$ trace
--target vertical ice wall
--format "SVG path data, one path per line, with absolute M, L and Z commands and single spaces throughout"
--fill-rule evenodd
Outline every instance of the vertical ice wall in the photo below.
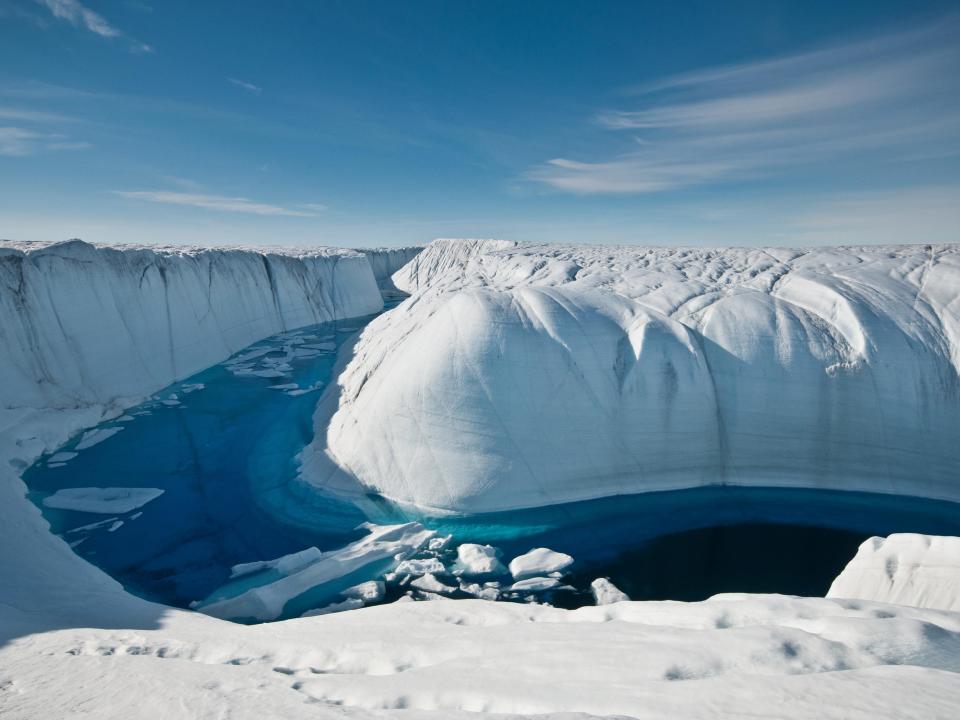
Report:
M 15 245 L 0 248 L 0 408 L 69 408 L 107 404 L 148 394 L 219 361 L 260 338 L 300 326 L 372 313 L 383 307 L 370 261 L 358 251 L 322 248 L 277 251 L 165 248 L 160 249 L 95 247 L 79 240 L 45 246 Z
M 398 287 L 413 294 L 401 307 L 368 325 L 339 381 L 339 397 L 318 407 L 315 440 L 304 454 L 304 476 L 319 485 L 358 492 L 375 491 L 392 500 L 434 510 L 460 512 L 499 511 L 631 493 L 719 484 L 845 489 L 959 500 L 957 431 L 960 426 L 960 257 L 957 246 L 914 245 L 808 249 L 609 247 L 443 240 L 434 242 L 392 277 Z
M 392 275 L 400 270 L 424 249 L 419 246 L 407 246 L 409 247 L 358 249 L 358 251 L 366 255 L 378 285 L 385 290 L 396 290 L 391 278 Z

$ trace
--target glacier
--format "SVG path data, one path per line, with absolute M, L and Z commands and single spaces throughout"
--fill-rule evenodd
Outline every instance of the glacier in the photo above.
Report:
M 702 602 L 631 602 L 603 582 L 597 588 L 597 599 L 616 603 L 570 611 L 538 604 L 436 599 L 422 603 L 404 602 L 249 627 L 143 600 L 130 594 L 115 580 L 77 556 L 63 540 L 51 534 L 38 509 L 24 497 L 25 487 L 19 476 L 25 467 L 110 417 L 127 423 L 122 410 L 190 373 L 192 361 L 212 364 L 269 335 L 292 329 L 275 310 L 270 293 L 260 293 L 260 279 L 243 290 L 265 300 L 263 329 L 244 335 L 202 360 L 203 351 L 169 347 L 172 334 L 159 325 L 161 334 L 141 342 L 104 312 L 104 322 L 119 333 L 96 336 L 102 355 L 83 332 L 95 325 L 100 304 L 83 305 L 94 312 L 80 317 L 67 311 L 61 316 L 76 325 L 64 331 L 54 315 L 32 315 L 29 324 L 15 315 L 24 308 L 16 304 L 27 284 L 0 284 L 4 312 L 0 317 L 3 343 L 0 347 L 0 489 L 0 627 L 0 716 L 15 718 L 86 715 L 109 718 L 214 718 L 226 713 L 241 720 L 275 716 L 294 718 L 405 718 L 419 720 L 440 717 L 462 720 L 492 713 L 515 718 L 587 719 L 597 717 L 659 718 L 670 715 L 698 720 L 752 714 L 766 717 L 859 719 L 890 718 L 953 718 L 960 703 L 960 685 L 955 681 L 960 670 L 960 613 L 909 604 L 928 602 L 934 591 L 883 596 L 884 584 L 871 585 L 877 558 L 853 559 L 851 566 L 870 566 L 870 572 L 845 573 L 850 581 L 829 598 L 805 598 L 770 595 L 723 594 Z M 687 251 L 574 248 L 536 249 L 514 243 L 451 241 L 414 257 L 404 270 L 390 277 L 398 289 L 412 290 L 412 298 L 365 330 L 353 353 L 344 355 L 340 382 L 324 391 L 316 416 L 339 414 L 340 439 L 363 444 L 342 421 L 356 411 L 357 394 L 373 408 L 382 407 L 370 398 L 375 386 L 384 395 L 383 410 L 395 402 L 384 373 L 389 371 L 398 391 L 414 380 L 396 372 L 404 366 L 394 361 L 418 348 L 425 368 L 436 362 L 440 378 L 446 371 L 441 334 L 427 347 L 421 331 L 427 313 L 434 314 L 459 291 L 497 295 L 529 290 L 553 295 L 537 303 L 568 302 L 566 292 L 582 292 L 584 313 L 578 319 L 598 320 L 597 337 L 604 341 L 618 335 L 625 311 L 653 329 L 628 336 L 629 353 L 662 346 L 654 355 L 678 363 L 686 351 L 686 340 L 712 330 L 667 307 L 652 307 L 661 287 L 665 296 L 685 292 L 681 286 L 698 282 L 706 288 L 722 285 L 724 273 L 762 276 L 760 251 Z M 953 497 L 948 479 L 926 472 L 920 452 L 930 452 L 933 463 L 949 463 L 948 444 L 942 436 L 957 426 L 950 412 L 950 394 L 941 399 L 925 397 L 926 407 L 908 397 L 917 379 L 926 381 L 939 370 L 955 366 L 956 328 L 956 264 L 950 248 L 817 249 L 802 256 L 798 251 L 771 250 L 772 262 L 809 267 L 791 267 L 787 275 L 819 272 L 839 283 L 849 283 L 870 299 L 867 305 L 878 314 L 855 315 L 851 323 L 843 308 L 785 312 L 806 329 L 780 348 L 798 359 L 785 367 L 802 371 L 813 363 L 802 350 L 815 357 L 821 370 L 830 380 L 879 364 L 906 336 L 921 360 L 899 370 L 907 386 L 899 396 L 894 389 L 881 386 L 873 390 L 885 403 L 891 393 L 906 403 L 902 410 L 928 422 L 939 419 L 944 427 L 924 425 L 912 434 L 915 441 L 921 429 L 932 435 L 914 454 L 920 477 L 916 482 L 879 472 L 871 492 L 901 492 L 929 497 Z M 888 541 L 889 552 L 875 553 L 885 569 L 888 556 L 900 558 L 896 582 L 906 588 L 937 585 L 942 562 L 957 567 L 955 549 L 929 537 L 918 541 L 944 550 L 933 553 L 919 551 L 920 545 Z M 305 476 L 350 492 L 365 491 L 363 483 L 341 460 L 327 455 L 329 439 L 324 432 L 311 450 L 303 455 Z M 233 306 L 230 283 L 214 285 L 211 296 L 195 293 L 170 316 L 202 324 L 212 316 L 254 319 Z M 740 409 L 724 406 L 739 425 L 723 427 L 724 450 L 718 455 L 730 463 L 726 481 L 732 483 L 745 471 L 741 454 L 745 431 L 762 425 L 741 416 Z M 71 368 L 73 360 L 93 357 L 119 372 L 127 386 L 117 393 L 107 381 L 87 387 Z M 492 447 L 479 446 L 478 432 L 465 435 L 472 444 L 458 470 L 466 483 L 474 483 L 487 462 L 502 462 L 508 470 L 516 457 L 491 458 Z M 450 491 L 437 501 L 435 489 L 413 498 L 396 491 L 396 499 L 463 513 L 460 475 L 443 480 Z M 554 505 L 558 498 L 569 497 L 570 474 L 559 473 L 555 487 L 551 476 L 543 475 L 544 487 L 538 496 L 521 484 L 516 492 L 534 504 Z M 76 270 L 75 285 L 109 294 L 114 284 L 96 261 L 63 264 Z M 726 375 L 717 375 L 712 365 L 707 375 L 725 382 L 759 382 L 754 373 L 764 369 L 772 374 L 761 387 L 776 388 L 786 371 L 759 365 L 744 369 L 733 363 Z M 177 363 L 148 362 L 155 374 L 123 367 L 113 357 L 127 353 L 131 345 L 154 354 L 174 355 Z M 347 302 L 376 304 L 379 299 L 368 291 L 390 289 L 375 273 L 368 256 L 368 270 L 358 267 L 357 293 Z M 889 285 L 907 294 L 914 289 L 918 316 L 887 321 Z M 791 406 L 776 394 L 771 408 L 758 408 L 755 396 L 745 409 L 773 418 L 779 408 L 786 417 L 780 424 L 771 422 L 771 431 L 790 426 Z M 2 256 L 0 267 L 9 268 L 36 252 L 57 254 L 56 246 L 26 247 L 20 244 Z M 237 253 L 237 268 L 265 265 L 258 251 L 216 251 L 232 263 Z M 577 362 L 583 362 L 585 341 L 572 342 L 568 323 L 557 321 L 550 329 L 571 346 Z M 30 356 L 55 360 L 39 383 L 22 369 L 29 368 Z M 69 299 L 39 275 L 30 279 L 31 292 Z M 440 396 L 427 394 L 407 410 L 414 419 L 426 420 L 425 407 Z M 92 248 L 94 254 L 156 253 L 167 263 L 165 250 Z M 816 344 L 819 325 L 830 325 L 837 344 L 829 350 Z M 550 414 L 540 414 L 541 429 L 571 437 Z M 101 452 L 135 431 L 132 427 L 80 454 Z M 511 367 L 505 376 L 529 380 L 533 369 L 518 372 L 509 347 L 502 345 Z M 300 250 L 277 262 L 295 268 L 300 255 L 315 257 L 329 251 Z M 188 265 L 206 251 L 179 249 L 169 253 Z M 436 407 L 448 424 L 463 407 L 439 402 Z M 330 251 L 329 264 L 358 264 L 359 260 L 332 260 L 355 255 L 350 251 Z M 314 552 L 283 562 L 284 571 L 293 571 L 298 563 L 318 559 Z M 657 263 L 662 258 L 663 285 L 656 289 L 649 263 Z M 61 361 L 46 347 L 55 340 L 71 350 Z M 789 402 L 804 398 L 800 389 L 786 383 L 784 396 Z M 345 587 L 341 604 L 357 606 L 364 601 Z M 841 477 L 824 476 L 823 487 L 848 488 Z M 494 588 L 460 584 L 483 596 L 497 597 Z M 875 261 L 877 277 L 866 282 L 861 266 Z M 865 330 L 862 357 L 853 355 L 859 327 Z M 627 383 L 636 382 L 636 362 L 620 371 Z M 717 257 L 715 270 L 695 271 L 713 252 Z M 498 313 L 513 323 L 510 305 L 497 300 Z M 881 428 L 896 429 L 907 422 L 894 419 L 875 422 Z M 930 266 L 913 268 L 906 280 L 900 273 L 927 256 Z M 508 506 L 521 504 L 508 487 L 501 487 Z M 210 343 L 222 344 L 229 333 L 210 332 Z M 297 294 L 287 286 L 298 273 L 284 275 L 282 293 Z M 539 322 L 524 316 L 531 333 L 543 333 Z M 532 343 L 537 352 L 526 360 L 534 369 L 539 360 L 540 344 Z M 631 291 L 649 274 L 649 292 Z M 338 305 L 326 306 L 335 317 L 349 317 Z M 486 550 L 475 558 L 498 562 L 495 553 Z M 382 329 L 392 341 L 384 344 L 373 336 Z M 312 476 L 308 465 L 319 471 L 323 462 L 328 475 Z M 744 315 L 744 328 L 754 328 L 754 315 Z M 680 408 L 697 407 L 695 397 L 690 396 Z M 873 448 L 882 457 L 872 461 L 875 471 L 884 456 L 883 448 Z M 687 369 L 696 379 L 697 363 L 688 360 Z M 482 333 L 496 339 L 497 327 L 487 327 Z M 178 413 L 183 405 L 170 405 L 161 412 Z M 88 253 L 91 249 L 72 246 L 64 251 Z M 632 493 L 647 486 L 631 483 L 626 489 Z M 743 257 L 743 268 L 724 265 Z M 592 448 L 590 434 L 576 440 Z M 190 403 L 183 388 L 175 399 Z M 856 301 L 849 306 L 856 313 L 865 312 Z M 650 339 L 636 351 L 632 341 Z M 682 252 L 692 252 L 697 262 L 681 257 Z M 730 287 L 733 295 L 754 290 Z M 841 368 L 825 364 L 842 357 Z M 877 373 L 874 379 L 887 381 L 890 374 Z M 313 323 L 314 311 L 308 310 L 306 324 Z M 588 387 L 602 389 L 602 377 Z M 500 346 L 471 339 L 481 347 Z M 135 297 L 120 305 L 136 307 Z M 186 298 L 171 295 L 174 306 Z M 674 431 L 683 429 L 678 421 L 669 425 Z M 609 373 L 598 360 L 594 369 Z M 26 344 L 7 345 L 9 337 Z M 829 459 L 829 468 L 845 461 Z M 841 396 L 852 403 L 853 391 Z M 590 489 L 608 494 L 603 485 Z M 475 497 L 492 497 L 492 489 Z M 206 340 L 200 332 L 186 335 Z M 952 573 L 946 581 L 957 587 Z M 765 345 L 771 336 L 754 341 Z M 149 313 L 166 314 L 152 306 Z M 71 457 L 61 471 L 69 472 Z M 831 321 L 812 319 L 825 314 Z M 723 398 L 738 397 L 730 390 Z M 850 412 L 863 407 L 859 400 Z M 867 445 L 877 441 L 867 434 Z M 906 441 L 891 436 L 893 444 Z M 49 265 L 60 268 L 59 258 Z M 376 429 L 367 425 L 356 432 Z M 387 437 L 394 444 L 401 436 Z M 316 307 L 311 299 L 303 307 Z M 815 449 L 818 441 L 807 439 Z
M 409 251 L 371 251 L 373 261 L 362 252 L 330 248 L 208 249 L 184 247 L 99 247 L 80 241 L 57 243 L 5 243 L 0 249 L 0 341 L 5 351 L 0 357 L 0 407 L 75 408 L 81 406 L 125 405 L 226 358 L 254 341 L 283 331 L 334 319 L 367 315 L 383 308 L 374 267 L 381 277 L 409 257 Z
M 317 406 L 315 440 L 302 457 L 304 478 L 317 486 L 357 496 L 373 491 L 398 504 L 434 513 L 485 513 L 627 494 L 715 485 L 819 488 L 960 500 L 958 429 L 960 422 L 960 247 L 947 245 L 792 249 L 776 248 L 654 248 L 533 245 L 502 241 L 436 240 L 392 277 L 411 297 L 367 326 L 329 399 Z

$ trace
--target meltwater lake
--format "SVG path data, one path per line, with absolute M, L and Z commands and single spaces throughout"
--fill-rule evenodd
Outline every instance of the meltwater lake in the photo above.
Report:
M 299 482 L 297 454 L 313 439 L 313 413 L 321 393 L 334 381 L 336 356 L 374 316 L 308 327 L 260 341 L 220 364 L 166 389 L 119 418 L 84 433 L 31 467 L 24 475 L 31 497 L 52 527 L 80 555 L 121 582 L 129 591 L 152 600 L 186 608 L 229 582 L 233 566 L 281 557 L 312 547 L 325 551 L 339 548 L 367 534 L 359 524 L 416 521 L 453 538 L 450 547 L 466 542 L 490 543 L 500 550 L 504 562 L 534 547 L 548 547 L 575 557 L 562 589 L 534 599 L 569 608 L 592 603 L 588 584 L 597 577 L 608 577 L 633 599 L 699 600 L 720 592 L 770 592 L 821 596 L 866 537 L 901 532 L 960 535 L 960 505 L 887 495 L 814 490 L 719 486 L 618 497 L 527 510 L 459 517 L 420 517 L 373 498 L 363 506 L 378 509 L 370 518 L 359 507 Z M 87 493 L 84 488 L 145 488 L 119 498 Z M 404 589 L 393 586 L 382 600 L 397 599 Z M 304 611 L 305 603 L 294 603 L 284 617 Z

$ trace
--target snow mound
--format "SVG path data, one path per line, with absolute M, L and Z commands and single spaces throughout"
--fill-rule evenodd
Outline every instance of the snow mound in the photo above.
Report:
M 895 534 L 885 538 L 873 537 L 861 544 L 856 555 L 831 585 L 826 597 L 863 599 L 942 610 L 960 611 L 960 538 L 914 534 Z

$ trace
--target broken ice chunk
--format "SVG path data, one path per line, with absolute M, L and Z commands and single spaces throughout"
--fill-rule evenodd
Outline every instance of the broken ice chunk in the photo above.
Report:
M 574 560 L 570 555 L 553 551 L 547 548 L 537 548 L 515 558 L 510 562 L 509 567 L 512 576 L 517 580 L 540 575 L 547 575 L 564 570 L 573 564 Z
M 355 598 L 349 598 L 341 602 L 331 604 L 324 607 L 309 610 L 303 613 L 300 617 L 305 618 L 323 615 L 361 608 L 365 604 L 362 600 Z
M 342 597 L 358 599 L 366 603 L 376 602 L 382 600 L 385 595 L 385 585 L 383 581 L 368 581 L 348 588 L 341 593 Z
M 397 576 L 404 575 L 424 575 L 428 573 L 445 573 L 446 569 L 441 561 L 436 558 L 427 558 L 425 559 L 415 559 L 405 560 L 399 563 L 394 571 Z
M 437 551 L 444 549 L 449 544 L 452 539 L 452 535 L 446 535 L 448 536 L 433 538 L 428 545 L 428 550 Z
M 229 584 L 213 593 L 196 607 L 205 613 L 225 619 L 240 619 L 273 620 L 283 614 L 286 604 L 310 591 L 314 597 L 329 586 L 332 595 L 340 594 L 339 581 L 355 572 L 364 571 L 383 573 L 383 564 L 417 551 L 437 533 L 415 522 L 401 525 L 381 526 L 366 524 L 362 526 L 369 531 L 368 535 L 340 549 L 322 553 L 318 559 L 299 570 L 277 580 L 230 595 L 232 589 Z
M 67 533 L 72 533 L 88 531 L 109 525 L 118 520 L 117 516 L 106 519 L 74 528 L 67 531 Z
M 457 547 L 458 559 L 453 568 L 453 574 L 469 577 L 492 574 L 505 574 L 506 569 L 498 558 L 498 550 L 492 546 L 466 543 Z
M 486 587 L 476 583 L 467 583 L 461 580 L 460 585 L 460 590 L 465 593 L 481 599 L 490 600 L 497 600 L 499 596 L 499 592 L 497 588 L 493 587 Z
M 591 584 L 591 589 L 596 605 L 605 605 L 630 600 L 630 598 L 618 588 L 607 578 L 597 578 Z
M 412 581 L 410 586 L 422 591 L 443 594 L 450 594 L 456 591 L 457 588 L 446 585 L 437 579 L 435 575 L 428 573 Z
M 533 577 L 515 582 L 509 589 L 511 592 L 533 592 L 533 593 L 556 589 L 561 585 L 560 581 L 555 578 L 543 577 Z
M 317 547 L 310 547 L 303 550 L 280 557 L 272 560 L 251 562 L 234 565 L 231 569 L 231 579 L 240 577 L 265 570 L 272 569 L 285 576 L 293 573 L 320 559 L 323 554 Z

